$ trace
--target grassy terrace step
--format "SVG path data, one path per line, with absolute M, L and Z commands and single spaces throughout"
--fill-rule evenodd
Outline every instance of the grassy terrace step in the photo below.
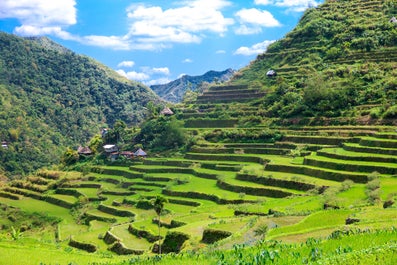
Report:
M 330 145 L 339 145 L 343 143 L 344 142 L 352 142 L 354 138 L 346 137 L 339 137 L 319 136 L 297 136 L 287 135 L 282 138 L 282 141 L 298 143 L 309 144 Z
M 390 139 L 397 140 L 397 134 L 395 133 L 379 133 L 375 135 L 374 136 L 374 137 L 384 139 Z
M 335 159 L 324 157 L 312 155 L 313 156 L 306 156 L 304 159 L 304 164 L 307 165 L 317 167 L 326 168 L 334 170 L 344 171 L 351 172 L 365 172 L 369 173 L 374 172 L 378 172 L 382 174 L 392 174 L 392 175 L 397 173 L 397 165 L 392 163 L 379 163 L 356 161 L 350 161 Z
M 278 181 L 284 182 L 283 181 L 293 182 L 291 183 L 297 182 L 299 186 L 301 183 L 314 186 L 321 187 L 325 186 L 328 187 L 335 186 L 339 186 L 340 182 L 332 180 L 324 179 L 302 174 L 283 172 L 265 170 L 264 172 L 258 175 L 254 173 L 250 174 L 248 170 L 248 172 L 241 172 L 237 174 L 236 178 L 251 178 L 253 182 L 260 182 L 269 180 L 267 185 L 272 185 L 268 183 L 273 181 L 277 182 Z M 300 190 L 301 188 L 295 187 L 296 190 Z M 288 188 L 288 185 L 284 186 Z
M 239 95 L 224 97 L 220 97 L 222 96 L 217 97 L 213 96 L 207 97 L 201 96 L 203 97 L 198 97 L 196 103 L 200 104 L 201 103 L 224 103 L 237 102 L 242 103 L 250 101 L 254 99 L 257 99 L 262 97 L 265 96 L 265 93 L 258 93 L 254 94 L 244 95 Z
M 195 148 L 191 148 L 190 152 L 195 153 L 201 153 L 222 154 L 242 154 L 240 153 L 249 154 L 260 154 L 281 155 L 285 155 L 289 153 L 291 149 L 273 148 L 221 148 L 209 148 L 197 147 Z
M 74 206 L 74 202 L 71 202 L 69 199 L 67 200 L 56 195 L 54 196 L 48 195 L 44 195 L 41 193 L 36 192 L 29 190 L 17 188 L 10 187 L 6 187 L 4 190 L 7 192 L 14 194 L 23 195 L 23 196 L 32 198 L 38 200 L 44 201 L 64 208 L 70 209 Z
M 352 143 L 344 143 L 343 145 L 343 149 L 354 152 L 365 153 L 379 154 L 388 155 L 397 156 L 397 150 L 392 148 L 383 148 L 375 147 L 361 146 L 360 144 Z
M 360 145 L 362 146 L 375 147 L 386 148 L 397 149 L 397 140 L 391 139 L 385 139 L 369 137 L 363 137 L 359 142 Z
M 241 99 L 250 99 L 263 97 L 267 93 L 254 90 L 247 90 L 246 92 L 242 91 L 241 93 L 237 92 L 225 91 L 221 93 L 217 92 L 218 93 L 206 93 L 197 97 L 197 101 L 199 102 L 208 101 L 215 101 L 222 102 L 222 100 L 236 99 L 238 103 L 240 98 Z
M 203 96 L 221 96 L 238 95 L 243 95 L 247 93 L 257 93 L 260 91 L 257 89 L 239 89 L 237 90 L 210 90 L 203 93 Z
M 121 225 L 112 227 L 111 232 L 112 234 L 121 239 L 127 248 L 129 248 L 143 251 L 145 250 L 149 250 L 151 246 L 151 244 L 146 240 L 138 237 L 129 233 L 128 228 L 129 224 L 125 224 Z
M 306 183 L 302 181 L 294 180 L 290 180 L 270 177 L 262 176 L 260 177 L 255 175 L 243 174 L 240 173 L 236 175 L 236 179 L 241 181 L 257 183 L 268 186 L 272 186 L 277 187 L 284 188 L 296 191 L 297 190 L 303 191 L 307 191 L 316 188 L 317 186 L 313 184 Z
M 245 89 L 249 86 L 245 85 L 224 85 L 220 86 L 213 86 L 209 88 L 209 91 L 214 91 L 231 90 L 236 90 Z
M 236 126 L 239 120 L 237 119 L 215 120 L 217 119 L 200 119 L 194 120 L 196 119 L 189 119 L 191 120 L 186 120 L 184 126 L 187 128 L 232 128 Z
M 368 162 L 385 163 L 397 163 L 397 156 L 393 156 L 376 154 L 370 154 L 354 152 L 347 151 L 342 148 L 328 148 L 317 151 L 317 155 L 326 157 L 331 158 L 343 160 L 364 161 Z
M 302 193 L 290 189 L 275 187 L 265 187 L 261 185 L 254 183 L 247 182 L 236 179 L 223 179 L 217 181 L 217 186 L 224 190 L 228 190 L 233 192 L 244 193 L 250 195 L 259 196 L 263 196 L 275 198 L 279 198 L 288 197 L 288 196 L 302 194 Z
M 324 168 L 320 168 L 306 165 L 297 165 L 285 164 L 271 163 L 266 165 L 265 169 L 271 171 L 291 173 L 306 175 L 322 179 L 338 181 L 341 182 L 347 179 L 349 179 L 357 183 L 366 183 L 368 180 L 368 174 L 343 171 L 333 170 Z
M 263 164 L 266 160 L 262 158 L 257 156 L 243 155 L 230 154 L 226 155 L 217 154 L 191 153 L 187 153 L 185 156 L 186 159 L 197 160 L 221 161 L 233 161 L 237 162 L 254 163 L 258 163 Z
M 92 172 L 101 173 L 99 174 L 115 175 L 122 176 L 129 179 L 142 178 L 143 176 L 143 174 L 139 172 L 135 172 L 125 167 L 107 167 L 101 166 L 103 167 L 92 167 L 91 170 Z

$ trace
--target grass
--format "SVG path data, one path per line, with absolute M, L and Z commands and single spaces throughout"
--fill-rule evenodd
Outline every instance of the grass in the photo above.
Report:
M 273 229 L 269 231 L 268 236 L 269 239 L 274 239 L 281 236 L 311 232 L 312 231 L 330 228 L 336 229 L 343 226 L 345 223 L 345 219 L 353 212 L 350 210 L 331 210 L 325 211 L 317 212 L 305 218 L 300 222 L 296 224 Z

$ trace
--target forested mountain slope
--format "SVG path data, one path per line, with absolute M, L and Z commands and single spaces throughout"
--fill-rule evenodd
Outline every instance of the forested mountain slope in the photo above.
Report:
M 268 93 L 262 106 L 266 109 L 266 117 L 296 118 L 307 117 L 354 117 L 356 122 L 368 121 L 372 119 L 387 121 L 396 118 L 397 109 L 395 103 L 397 96 L 396 66 L 397 56 L 397 23 L 392 18 L 397 15 L 397 2 L 389 0 L 352 1 L 340 0 L 338 1 L 328 1 L 316 8 L 311 8 L 307 10 L 296 27 L 283 38 L 269 46 L 266 53 L 259 55 L 255 61 L 245 68 L 240 70 L 233 83 L 238 84 L 246 84 L 256 88 L 260 87 Z M 265 75 L 270 68 L 276 71 L 277 77 L 270 78 Z
M 140 84 L 132 82 L 119 76 L 110 69 L 87 57 L 76 54 L 46 38 L 22 38 L 0 32 L 0 140 L 7 142 L 8 148 L 0 148 L 0 169 L 17 174 L 22 174 L 42 166 L 57 162 L 61 153 L 65 146 L 73 146 L 86 141 L 103 126 L 112 126 L 115 121 L 119 119 L 131 126 L 142 120 L 145 114 L 144 108 L 150 100 L 158 100 L 157 96 L 148 88 Z

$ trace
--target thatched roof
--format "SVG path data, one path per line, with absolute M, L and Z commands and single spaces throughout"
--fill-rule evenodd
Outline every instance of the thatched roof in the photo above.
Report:
M 85 155 L 89 155 L 93 154 L 93 151 L 87 146 L 84 147 L 80 146 L 79 145 L 77 152 L 79 153 L 77 154 Z

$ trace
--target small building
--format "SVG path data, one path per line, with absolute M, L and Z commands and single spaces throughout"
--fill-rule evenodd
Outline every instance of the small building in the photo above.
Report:
M 134 152 L 128 151 L 123 151 L 119 153 L 121 154 L 120 155 L 126 158 L 127 159 L 132 159 L 134 156 Z
M 147 153 L 140 148 L 134 153 L 134 156 L 139 157 L 146 157 L 147 155 Z
M 87 146 L 84 147 L 80 146 L 79 146 L 77 151 L 79 155 L 92 155 L 93 153 L 93 151 Z
M 276 71 L 274 70 L 271 70 L 267 71 L 266 75 L 269 77 L 273 77 L 277 75 Z
M 112 144 L 106 144 L 108 145 L 104 145 L 103 147 L 106 153 L 110 153 L 119 151 L 118 150 L 118 147 L 116 145 Z
M 166 107 L 159 113 L 162 115 L 170 116 L 174 114 L 174 113 L 170 108 Z

